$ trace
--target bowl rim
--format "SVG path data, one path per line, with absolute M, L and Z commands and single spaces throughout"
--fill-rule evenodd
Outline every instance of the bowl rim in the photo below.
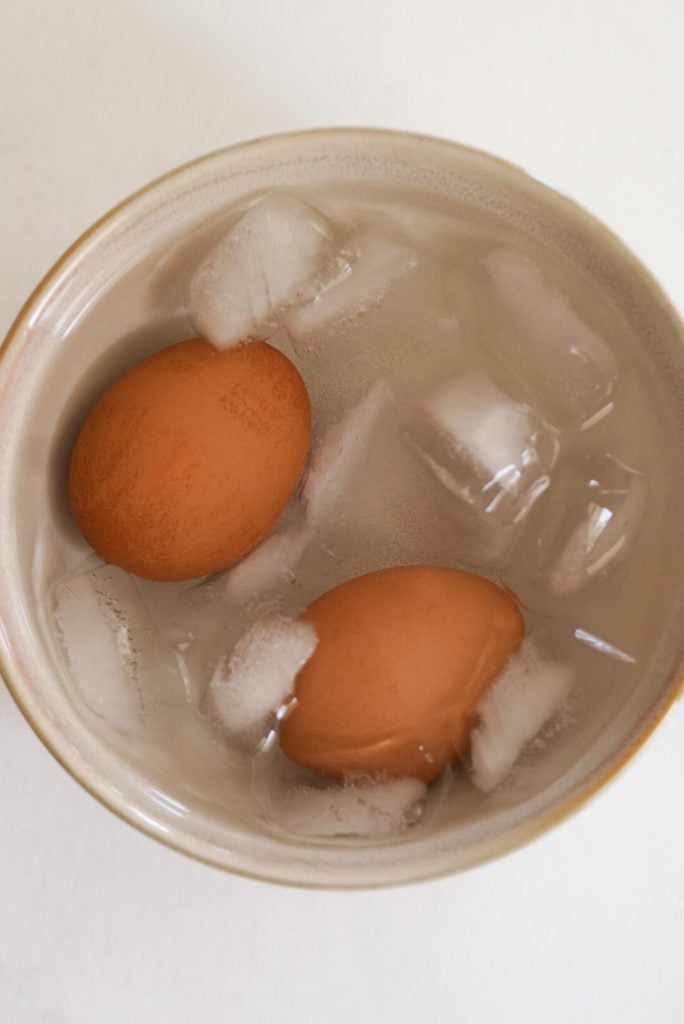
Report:
M 134 816 L 129 807 L 108 796 L 103 779 L 97 774 L 80 773 L 33 715 L 19 683 L 14 681 L 12 670 L 0 650 L 0 673 L 11 695 L 32 730 L 67 773 L 109 811 L 146 836 L 203 864 L 243 877 L 294 888 L 343 890 L 388 888 L 446 877 L 498 858 L 522 846 L 568 818 L 620 774 L 658 726 L 678 696 L 684 694 L 684 666 L 680 663 L 628 743 L 551 807 L 499 835 L 478 844 L 468 858 L 453 851 L 454 864 L 417 872 L 397 880 L 350 882 L 304 881 L 239 865 L 220 861 L 194 848 L 174 834 L 163 834 Z M 446 138 L 402 130 L 347 126 L 311 128 L 258 136 L 210 151 L 171 169 L 124 197 L 87 228 L 48 269 L 21 307 L 0 346 L 1 362 L 43 298 L 81 250 L 114 224 L 130 207 L 195 168 L 246 150 L 311 138 L 386 139 L 455 152 L 495 166 L 522 184 L 532 185 L 543 196 L 568 205 L 570 213 L 598 233 L 613 250 L 637 272 L 684 345 L 684 323 L 672 301 L 647 267 L 611 229 L 565 192 L 549 184 L 540 176 L 487 151 Z

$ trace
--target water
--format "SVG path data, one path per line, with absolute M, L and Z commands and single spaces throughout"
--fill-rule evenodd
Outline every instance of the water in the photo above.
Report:
M 179 584 L 146 583 L 110 567 L 78 566 L 53 584 L 48 596 L 53 622 L 86 714 L 169 763 L 182 737 L 184 766 L 214 757 L 216 779 L 224 769 L 246 780 L 265 826 L 308 836 L 378 836 L 420 828 L 440 813 L 461 769 L 450 771 L 426 793 L 393 784 L 386 792 L 338 787 L 288 764 L 277 748 L 277 720 L 263 700 L 279 701 L 283 680 L 267 678 L 251 717 L 247 706 L 238 707 L 239 729 L 216 700 L 217 677 L 259 685 L 253 666 L 231 676 L 227 666 L 250 650 L 250 637 L 277 634 L 277 654 L 285 644 L 280 627 L 327 589 L 359 573 L 404 563 L 430 563 L 474 570 L 508 586 L 521 597 L 530 634 L 542 638 L 543 655 L 531 659 L 518 694 L 551 677 L 551 701 L 531 700 L 534 734 L 515 720 L 520 773 L 548 754 L 562 728 L 570 730 L 586 715 L 599 730 L 610 712 L 616 687 L 627 695 L 648 659 L 659 616 L 658 538 L 668 516 L 667 431 L 652 392 L 652 371 L 620 313 L 571 262 L 483 216 L 343 190 L 267 201 L 247 237 L 249 274 L 268 258 L 238 309 L 240 290 L 229 277 L 243 237 L 220 245 L 221 275 L 214 274 L 207 253 L 191 292 L 190 314 L 228 343 L 235 324 L 266 333 L 297 366 L 307 385 L 313 406 L 312 454 L 299 489 L 270 536 L 238 565 L 208 580 Z M 269 251 L 269 224 L 299 246 L 292 271 Z M 573 714 L 561 713 L 572 687 Z M 222 316 L 222 299 L 233 303 L 229 318 Z M 504 784 L 515 787 L 515 767 Z M 269 664 L 262 650 L 254 664 Z M 487 748 L 488 770 L 497 759 Z

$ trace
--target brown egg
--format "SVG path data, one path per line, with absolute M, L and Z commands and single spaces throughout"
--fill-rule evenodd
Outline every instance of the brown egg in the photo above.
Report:
M 197 577 L 224 568 L 249 550 L 280 514 L 292 494 L 306 459 L 310 433 L 310 404 L 305 385 L 291 361 L 267 343 L 256 342 L 219 352 L 199 337 L 172 346 L 147 358 L 114 383 L 96 404 L 81 428 L 72 453 L 69 475 L 69 494 L 74 515 L 87 541 L 103 559 L 148 579 L 175 580 Z
M 517 601 L 507 592 L 482 577 L 454 569 L 429 566 L 405 566 L 374 572 L 343 583 L 313 602 L 300 618 L 314 625 L 319 641 L 314 653 L 295 678 L 295 702 L 279 727 L 282 750 L 293 760 L 316 771 L 343 777 L 364 774 L 411 776 L 428 783 L 438 775 L 446 763 L 465 753 L 476 704 L 522 640 L 524 627 Z

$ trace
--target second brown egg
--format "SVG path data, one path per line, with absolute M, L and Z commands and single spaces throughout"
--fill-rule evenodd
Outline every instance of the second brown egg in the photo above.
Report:
M 428 783 L 441 772 L 446 763 L 464 754 L 478 701 L 522 641 L 523 620 L 516 600 L 506 591 L 482 577 L 460 570 L 431 566 L 403 566 L 370 573 L 342 583 L 313 602 L 300 618 L 314 626 L 319 641 L 313 654 L 297 675 L 291 709 L 280 724 L 280 742 L 285 753 L 293 760 L 313 770 L 342 777 L 365 775 L 411 776 Z

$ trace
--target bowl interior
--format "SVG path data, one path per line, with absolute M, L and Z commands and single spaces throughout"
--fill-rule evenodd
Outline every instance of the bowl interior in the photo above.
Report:
M 471 216 L 494 219 L 505 230 L 571 262 L 622 316 L 639 373 L 664 409 L 661 444 L 684 453 L 682 328 L 653 281 L 612 235 L 572 203 L 516 169 L 483 154 L 440 141 L 392 133 L 337 130 L 265 139 L 214 154 L 172 173 L 122 204 L 80 240 L 44 281 L 21 314 L 4 348 L 0 365 L 0 542 L 2 657 L 8 682 L 34 728 L 69 771 L 101 800 L 127 820 L 177 848 L 222 867 L 293 884 L 372 885 L 417 879 L 466 866 L 515 845 L 573 806 L 614 771 L 665 710 L 674 693 L 682 649 L 684 558 L 674 519 L 654 514 L 653 536 L 643 547 L 644 570 L 620 624 L 622 637 L 640 630 L 649 653 L 626 680 L 617 684 L 608 665 L 589 686 L 580 725 L 561 734 L 537 766 L 519 774 L 515 784 L 484 797 L 456 777 L 445 808 L 414 832 L 392 841 L 304 842 L 270 831 L 261 820 L 251 793 L 248 767 L 187 715 L 166 734 L 130 735 L 114 731 L 82 704 L 50 622 L 50 586 L 89 556 L 70 515 L 64 489 L 69 452 L 84 413 L 112 379 L 150 353 L 193 334 L 185 312 L 188 270 L 220 233 L 233 205 L 266 188 L 301 191 L 355 187 L 400 198 L 408 190 L 429 208 L 447 202 Z M 681 501 L 684 478 L 660 477 L 655 467 L 652 498 L 656 506 Z M 650 601 L 656 591 L 666 600 Z

